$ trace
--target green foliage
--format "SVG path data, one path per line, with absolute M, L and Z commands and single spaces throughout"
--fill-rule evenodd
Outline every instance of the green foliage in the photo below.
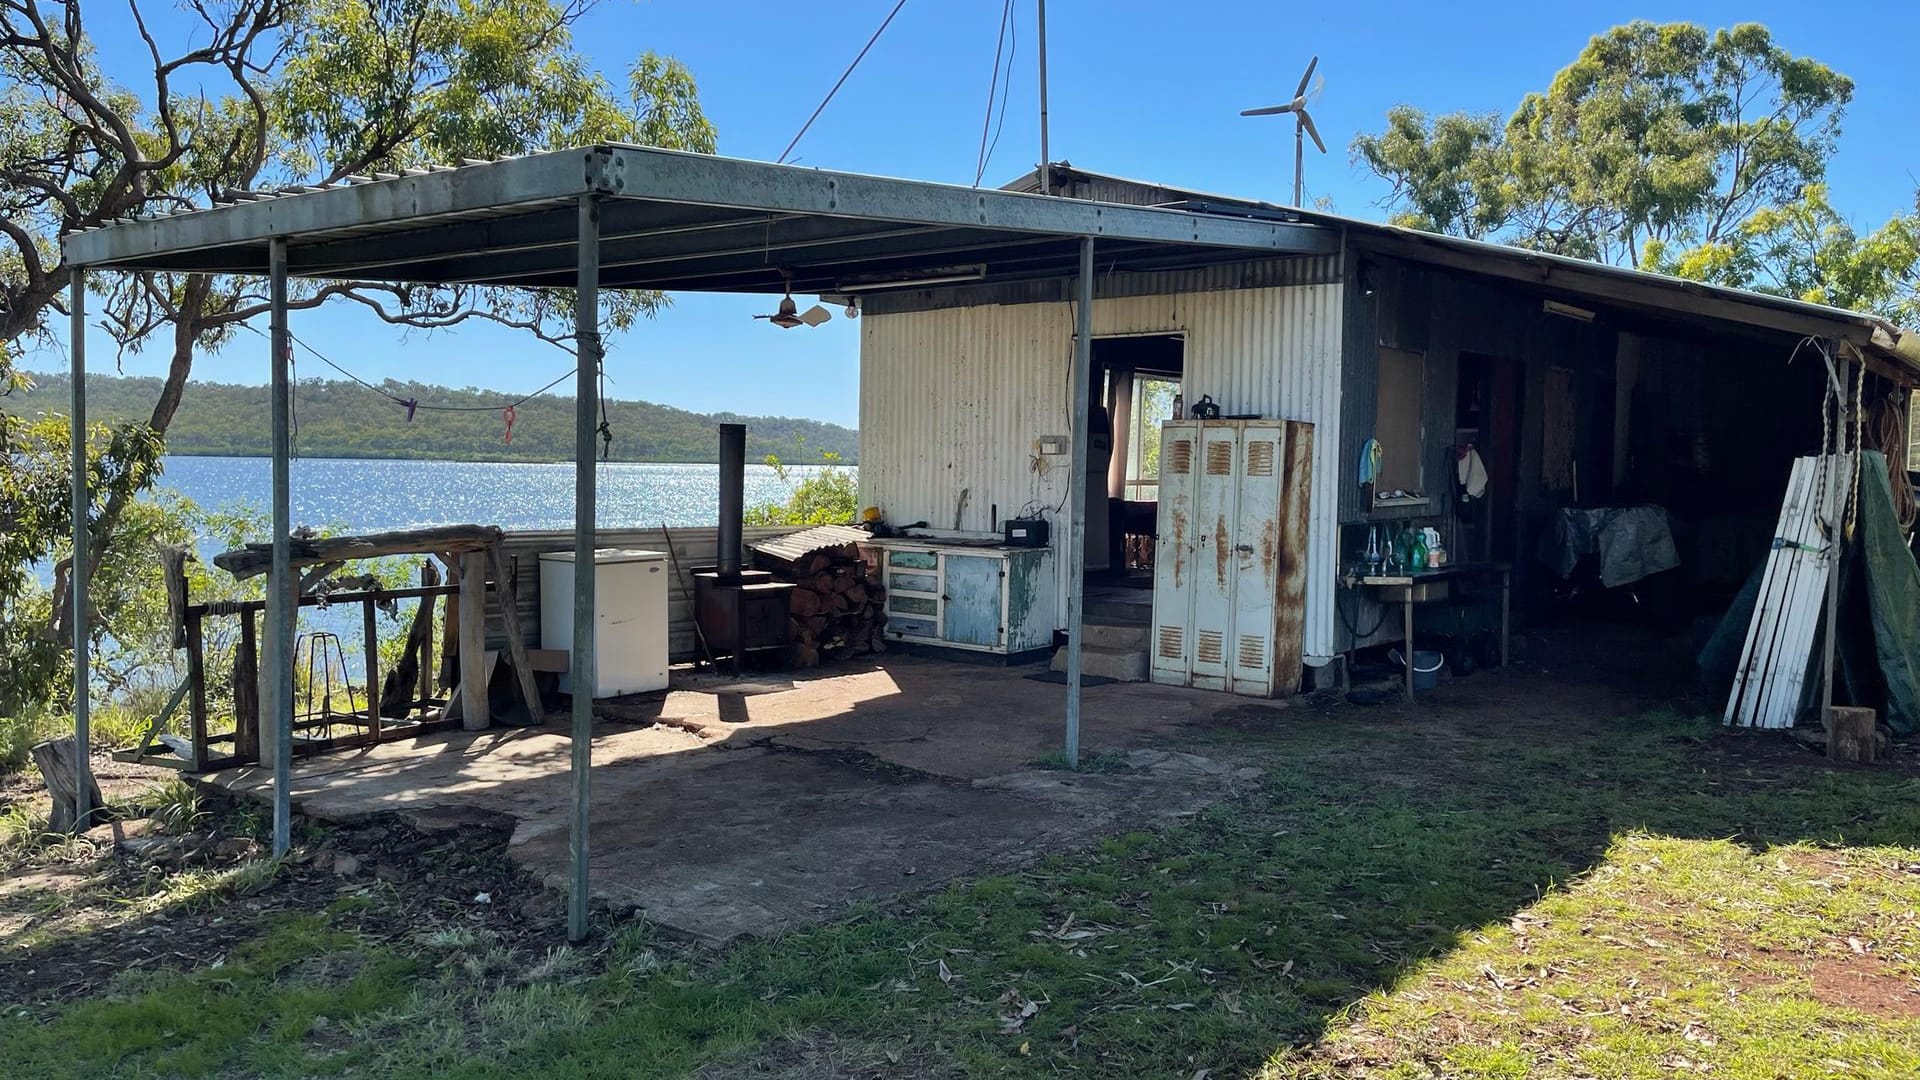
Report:
M 769 503 L 747 508 L 744 523 L 759 526 L 846 524 L 856 521 L 859 515 L 857 478 L 848 470 L 837 467 L 841 457 L 833 451 L 823 451 L 824 468 L 796 481 L 790 470 L 776 454 L 767 454 L 763 460 L 792 492 L 785 504 Z
M 88 588 L 92 607 L 89 662 L 96 702 L 92 727 L 96 746 L 119 746 L 133 740 L 185 676 L 183 658 L 172 648 L 171 619 L 158 556 L 160 548 L 194 544 L 200 537 L 217 537 L 231 547 L 265 534 L 258 514 L 239 510 L 207 511 L 176 493 L 165 491 L 130 504 L 93 567 Z M 17 565 L 13 596 L 0 612 L 0 727 L 0 773 L 24 766 L 26 749 L 34 742 L 69 729 L 72 694 L 66 642 L 51 636 L 52 599 L 29 563 Z M 190 594 L 198 601 L 254 599 L 263 594 L 259 580 L 244 583 L 191 559 L 186 566 Z M 236 632 L 226 619 L 207 623 L 209 692 L 216 704 L 230 699 L 230 651 Z M 43 437 L 64 451 L 64 428 L 45 420 Z M 67 557 L 71 545 L 56 538 L 44 554 L 48 561 Z
M 542 396 L 518 406 L 511 445 L 503 441 L 504 425 L 497 412 L 419 412 L 410 424 L 403 409 L 390 400 L 348 381 L 303 380 L 297 385 L 298 451 L 305 456 L 557 461 L 573 458 L 574 421 L 572 397 Z M 798 445 L 816 446 L 850 461 L 857 458 L 858 433 L 840 426 L 802 419 L 701 414 L 641 401 L 608 402 L 614 461 L 710 462 L 716 459 L 715 423 L 732 419 L 749 424 L 749 453 L 762 455 L 790 452 Z M 266 387 L 195 382 L 167 435 L 168 453 L 258 456 L 268 453 L 269 392 Z M 139 415 L 159 389 L 158 379 L 93 376 L 88 379 L 89 412 L 104 417 Z M 501 401 L 501 393 L 388 380 L 382 387 L 387 393 L 428 404 L 474 408 Z M 52 374 L 19 400 L 25 415 L 60 408 L 68 393 L 69 378 Z
M 1454 113 L 1432 117 L 1406 104 L 1390 109 L 1385 130 L 1355 139 L 1353 158 L 1393 186 L 1387 202 L 1398 224 L 1647 268 L 1912 319 L 1916 308 L 1914 281 L 1920 274 L 1920 214 L 1901 217 L 1863 238 L 1829 205 L 1822 181 L 1855 87 L 1850 79 L 1814 59 L 1790 54 L 1758 23 L 1714 31 L 1684 22 L 1660 25 L 1641 21 L 1597 35 L 1543 92 L 1527 94 L 1504 125 L 1493 115 Z
M 1812 184 L 1791 204 L 1760 210 L 1724 238 L 1670 254 L 1664 247 L 1650 246 L 1646 255 L 1652 268 L 1682 277 L 1782 294 L 1806 301 L 1875 313 L 1901 326 L 1920 326 L 1920 210 L 1896 216 L 1863 237 L 1830 203 L 1825 184 Z
M 1357 136 L 1352 147 L 1355 159 L 1392 184 L 1393 224 L 1484 240 L 1507 224 L 1504 163 L 1501 156 L 1502 129 L 1497 115 L 1454 113 L 1432 118 L 1412 105 L 1398 104 L 1389 109 L 1385 131 Z
M 0 669 L 8 673 L 0 682 L 0 717 L 21 716 L 67 697 L 68 690 L 60 686 L 64 656 L 70 643 L 55 623 L 51 598 L 40 585 L 34 566 L 41 560 L 63 560 L 71 552 L 71 437 L 65 416 L 50 415 L 32 419 L 0 412 Z M 89 622 L 89 636 L 97 645 L 126 610 L 133 580 L 143 569 L 143 560 L 150 558 L 156 523 L 149 520 L 93 541 L 100 545 L 89 583 L 94 616 Z M 98 494 L 120 487 L 146 488 L 157 471 L 160 446 L 147 429 L 137 424 L 90 424 L 86 450 L 89 490 Z M 87 512 L 93 522 L 101 504 L 97 501 Z

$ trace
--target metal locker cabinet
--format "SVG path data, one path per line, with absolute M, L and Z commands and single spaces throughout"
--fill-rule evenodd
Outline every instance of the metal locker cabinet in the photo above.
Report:
M 1238 502 L 1233 524 L 1231 643 L 1228 689 L 1235 693 L 1270 697 L 1273 686 L 1273 640 L 1279 547 L 1278 524 L 1282 480 L 1280 464 L 1286 435 L 1282 424 L 1247 424 L 1241 428 L 1240 452 L 1233 484 L 1238 489 Z
M 1304 612 L 1308 510 L 1311 487 L 1312 425 L 1297 420 L 1173 422 L 1164 427 L 1156 551 L 1152 680 L 1265 697 L 1297 691 Z
M 1162 426 L 1154 568 L 1153 623 L 1150 677 L 1155 683 L 1186 685 L 1190 672 L 1190 636 L 1187 631 L 1192 609 L 1191 583 L 1194 571 L 1193 539 L 1195 470 L 1199 424 L 1191 421 L 1171 421 Z
M 1202 422 L 1197 448 L 1195 505 L 1194 570 L 1192 577 L 1192 611 L 1189 622 L 1190 644 L 1189 685 L 1205 689 L 1226 690 L 1229 682 L 1228 654 L 1233 626 L 1235 542 L 1239 495 L 1240 426 L 1236 423 Z

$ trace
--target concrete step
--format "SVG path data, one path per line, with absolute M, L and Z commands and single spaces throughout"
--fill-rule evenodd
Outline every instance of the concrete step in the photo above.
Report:
M 1139 600 L 1128 599 L 1124 600 L 1101 597 L 1088 597 L 1085 606 L 1086 619 L 1113 622 L 1133 622 L 1150 624 L 1152 620 L 1152 606 L 1151 593 L 1146 593 Z
M 1146 682 L 1149 663 L 1148 654 L 1143 650 L 1110 648 L 1089 643 L 1082 647 L 1082 675 L 1100 676 L 1124 682 Z M 1063 648 L 1055 652 L 1051 666 L 1053 671 L 1065 672 L 1067 663 L 1067 650 Z
M 1147 622 L 1126 621 L 1121 622 L 1090 618 L 1083 622 L 1083 640 L 1087 646 L 1147 653 L 1151 634 L 1151 624 Z

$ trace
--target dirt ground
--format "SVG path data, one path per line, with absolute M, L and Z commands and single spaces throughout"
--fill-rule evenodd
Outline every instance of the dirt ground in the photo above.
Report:
M 1024 680 L 1021 673 L 908 660 L 791 683 L 780 679 L 739 692 L 697 683 L 668 696 L 614 703 L 596 739 L 595 870 L 602 904 L 644 913 L 696 939 L 714 940 L 829 918 L 855 903 L 891 903 L 951 880 L 1027 863 L 1139 825 L 1184 819 L 1236 790 L 1231 745 L 1212 739 L 1205 757 L 1179 749 L 1195 738 L 1297 723 L 1396 727 L 1409 724 L 1482 733 L 1491 725 L 1520 722 L 1522 742 L 1653 707 L 1711 712 L 1718 705 L 1688 689 L 1684 651 L 1673 642 L 1622 635 L 1598 648 L 1589 630 L 1547 630 L 1523 638 L 1512 670 L 1449 681 L 1411 706 L 1396 699 L 1365 709 L 1328 694 L 1270 703 L 1131 684 L 1088 690 L 1087 756 L 1115 764 L 1115 774 L 1062 772 L 1041 762 L 1059 737 L 1058 688 Z M 0 855 L 0 976 L 14 1000 L 53 1004 L 93 994 L 127 972 L 204 967 L 272 922 L 324 910 L 373 940 L 408 941 L 427 927 L 470 926 L 535 955 L 564 943 L 562 897 L 550 887 L 566 857 L 564 739 L 542 731 L 464 735 L 306 763 L 293 857 L 276 869 L 264 859 L 265 813 L 243 794 L 211 794 L 194 820 L 141 835 L 144 821 L 102 827 L 68 844 Z M 1790 739 L 1725 732 L 1699 740 L 1691 753 L 1704 773 L 1750 785 L 1831 767 L 1816 749 Z M 1823 993 L 1867 1011 L 1912 1009 L 1913 996 L 1844 955 L 1812 973 Z M 95 759 L 108 802 L 124 802 L 178 774 Z M 0 781 L 0 805 L 31 805 L 45 794 L 30 776 Z M 1920 751 L 1903 744 L 1883 769 L 1920 777 Z
M 1028 679 L 1040 668 L 992 668 L 908 657 L 791 679 L 759 679 L 742 688 L 695 676 L 673 691 L 603 702 L 593 744 L 591 878 L 595 902 L 643 915 L 687 937 L 715 943 L 823 921 L 857 904 L 884 902 L 950 881 L 1016 867 L 1126 829 L 1177 821 L 1234 793 L 1235 764 L 1157 747 L 1224 712 L 1248 707 L 1238 698 L 1143 684 L 1102 686 L 1085 692 L 1082 740 L 1086 759 L 1126 764 L 1125 776 L 1067 772 L 1054 766 L 1065 734 L 1064 690 Z M 570 857 L 570 741 L 556 717 L 545 728 L 446 734 L 298 763 L 291 792 L 296 808 L 317 819 L 343 824 L 387 812 L 483 812 L 513 820 L 507 856 L 525 871 L 557 888 L 564 885 Z M 209 782 L 237 795 L 266 798 L 269 778 L 258 768 L 217 772 Z
M 0 978 L 12 1000 L 51 1003 L 91 995 L 127 973 L 205 967 L 277 921 L 325 910 L 375 941 L 404 941 L 427 927 L 465 926 L 493 932 L 506 944 L 541 950 L 565 942 L 564 914 L 559 897 L 513 867 L 505 856 L 509 822 L 472 815 L 429 832 L 394 818 L 334 830 L 301 818 L 291 858 L 277 868 L 265 858 L 265 823 L 252 808 L 216 798 L 206 801 L 192 827 L 162 831 L 143 818 L 96 826 L 83 836 L 9 865 L 0 881 Z

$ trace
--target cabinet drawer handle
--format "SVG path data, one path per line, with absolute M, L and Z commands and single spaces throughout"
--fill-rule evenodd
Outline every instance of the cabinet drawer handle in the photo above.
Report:
M 1251 555 L 1253 551 L 1252 545 L 1242 544 L 1235 546 L 1235 551 L 1241 554 Z

